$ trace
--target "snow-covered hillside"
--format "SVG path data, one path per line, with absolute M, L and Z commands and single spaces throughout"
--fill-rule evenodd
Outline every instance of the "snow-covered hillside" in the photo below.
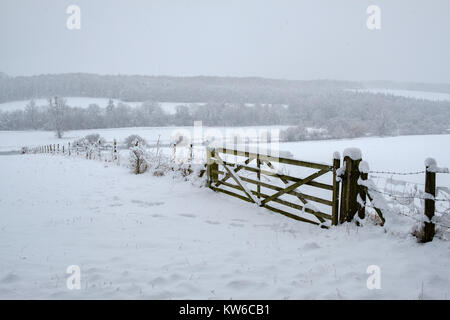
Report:
M 450 101 L 450 94 L 448 93 L 433 92 L 423 91 L 403 90 L 385 89 L 377 89 L 374 88 L 370 89 L 352 89 L 348 91 L 350 91 L 366 93 L 381 94 L 397 96 L 410 98 L 427 100 L 436 101 Z
M 0 277 L 0 298 L 34 298 L 69 299 L 73 298 L 202 299 L 401 299 L 448 299 L 450 287 L 450 242 L 437 239 L 425 245 L 419 244 L 408 234 L 401 236 L 385 232 L 382 227 L 369 225 L 359 228 L 348 224 L 327 230 L 292 220 L 233 198 L 199 187 L 200 181 L 188 182 L 169 176 L 133 175 L 126 168 L 78 158 L 42 154 L 38 155 L 0 156 L 0 204 L 1 208 Z M 66 268 L 71 265 L 79 265 L 81 273 L 81 290 L 68 290 Z M 369 276 L 366 272 L 369 265 L 378 265 L 381 270 L 381 290 L 369 290 L 366 285 Z
M 67 105 L 73 107 L 88 108 L 92 104 L 96 104 L 100 107 L 103 108 L 107 106 L 110 99 L 108 98 L 79 97 L 65 97 Z M 29 104 L 30 100 L 22 100 L 20 101 L 15 101 L 0 103 L 0 111 L 7 111 L 24 110 L 27 104 Z M 202 105 L 205 103 L 197 103 L 175 102 L 159 102 L 159 104 L 163 110 L 169 114 L 174 114 L 176 111 L 176 107 L 180 105 Z M 119 103 L 123 103 L 132 107 L 140 106 L 143 102 L 132 102 L 126 101 L 126 102 L 116 99 L 112 99 L 116 105 Z M 47 99 L 35 99 L 36 106 L 47 106 L 48 104 Z

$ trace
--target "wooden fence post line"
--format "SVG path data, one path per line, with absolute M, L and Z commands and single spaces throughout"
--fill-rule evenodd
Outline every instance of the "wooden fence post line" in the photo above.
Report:
M 335 152 L 333 156 L 333 189 L 332 200 L 333 204 L 332 209 L 332 225 L 336 225 L 338 224 L 339 208 L 339 183 L 337 180 L 337 171 L 340 167 L 340 154 L 339 152 Z
M 346 221 L 348 222 L 352 221 L 355 215 L 358 210 L 358 204 L 357 199 L 359 190 L 358 181 L 360 175 L 359 168 L 359 164 L 361 160 L 361 150 L 354 148 L 349 148 L 344 150 L 344 164 L 346 169 L 345 174 L 343 178 L 343 183 L 341 200 L 340 219 L 341 224 Z
M 424 221 L 424 225 L 422 242 L 427 242 L 432 241 L 435 234 L 435 225 L 432 221 L 435 211 L 435 203 L 434 199 L 436 192 L 436 173 L 434 169 L 438 166 L 435 160 L 431 158 L 425 160 L 426 171 L 425 176 L 425 190 L 426 196 L 432 196 L 433 198 L 427 199 L 425 201 L 424 213 L 428 219 L 428 221 Z

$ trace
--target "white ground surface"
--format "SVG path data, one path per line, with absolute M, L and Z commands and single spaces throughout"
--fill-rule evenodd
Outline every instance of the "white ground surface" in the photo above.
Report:
M 83 159 L 48 155 L 0 156 L 0 298 L 31 298 L 70 299 L 111 298 L 174 299 L 178 298 L 233 299 L 259 298 L 264 299 L 400 299 L 448 299 L 450 292 L 450 242 L 437 239 L 425 245 L 419 244 L 408 234 L 394 235 L 380 227 L 367 225 L 361 228 L 345 225 L 328 230 L 292 220 L 233 198 L 198 187 L 199 181 L 193 183 L 170 177 L 157 178 L 147 174 L 138 176 L 130 174 L 126 168 Z M 81 290 L 69 290 L 66 286 L 66 268 L 70 265 L 79 265 L 81 269 Z M 381 269 L 381 290 L 369 290 L 366 286 L 368 265 L 378 265 Z

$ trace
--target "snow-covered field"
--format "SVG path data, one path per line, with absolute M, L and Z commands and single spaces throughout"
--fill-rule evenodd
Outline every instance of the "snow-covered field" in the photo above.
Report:
M 374 89 L 352 89 L 348 91 L 378 94 L 392 95 L 410 98 L 427 100 L 436 101 L 450 101 L 450 94 L 448 93 L 433 92 L 423 91 L 405 90 L 383 89 L 378 89 L 372 88 Z
M 110 98 L 77 97 L 65 97 L 67 105 L 74 107 L 86 108 L 92 104 L 96 104 L 100 107 L 103 108 L 107 106 Z M 21 100 L 19 101 L 15 101 L 0 103 L 0 111 L 7 111 L 24 110 L 26 106 L 31 100 Z M 177 105 L 202 105 L 205 103 L 197 103 L 175 102 L 159 102 L 159 104 L 163 110 L 170 114 L 175 114 Z M 132 107 L 140 106 L 142 102 L 126 102 L 116 99 L 112 99 L 116 105 L 121 102 Z M 36 106 L 44 106 L 48 105 L 47 99 L 35 99 Z
M 450 291 L 450 242 L 437 239 L 425 245 L 419 244 L 408 234 L 394 235 L 380 227 L 368 225 L 361 228 L 345 225 L 327 230 L 292 220 L 233 198 L 199 187 L 202 181 L 184 181 L 176 177 L 155 177 L 149 174 L 132 175 L 126 167 L 58 155 L 0 156 L 0 204 L 1 208 L 0 275 L 0 298 L 101 299 L 107 298 L 168 299 L 186 298 L 223 299 L 351 299 L 428 299 L 448 299 Z M 68 290 L 66 268 L 75 264 L 81 269 L 81 290 Z M 368 290 L 366 283 L 369 276 L 366 271 L 371 264 L 381 268 L 381 289 Z
M 171 139 L 179 133 L 189 134 L 193 139 L 194 135 L 194 126 L 187 126 L 185 127 L 142 127 L 102 129 L 96 129 L 69 131 L 64 134 L 63 139 L 58 140 L 55 136 L 54 132 L 48 131 L 0 131 L 0 151 L 6 151 L 19 150 L 23 146 L 38 146 L 46 144 L 68 143 L 92 133 L 98 133 L 108 141 L 112 141 L 116 139 L 120 142 L 130 135 L 137 134 L 146 139 L 150 143 L 157 143 L 158 137 L 162 143 L 171 143 Z M 208 127 L 204 126 L 202 129 L 203 135 L 207 135 L 209 130 L 221 133 L 225 138 L 227 131 L 235 130 L 242 130 L 246 131 L 253 130 L 257 133 L 262 131 L 271 130 L 282 130 L 289 126 L 264 126 L 242 127 Z
M 424 169 L 424 160 L 429 157 L 435 158 L 440 166 L 450 167 L 450 150 L 444 146 L 450 146 L 450 135 L 416 135 L 410 136 L 386 137 L 382 138 L 374 137 L 351 139 L 294 142 L 286 143 L 280 143 L 280 150 L 290 152 L 294 158 L 316 162 L 332 163 L 333 151 L 338 151 L 342 153 L 344 149 L 351 147 L 359 147 L 362 151 L 363 159 L 368 161 L 372 170 L 407 171 L 418 171 Z M 98 133 L 108 141 L 116 139 L 120 142 L 131 134 L 138 134 L 151 143 L 155 143 L 159 139 L 167 144 L 176 133 L 183 132 L 190 133 L 193 138 L 194 127 L 143 127 L 141 128 L 124 128 L 80 130 L 66 132 L 62 140 L 58 140 L 52 131 L 0 131 L 0 152 L 19 150 L 24 146 L 38 146 L 46 144 L 67 143 L 93 133 Z M 207 134 L 209 129 L 216 130 L 226 135 L 227 130 L 252 130 L 256 131 L 285 129 L 286 126 L 258 126 L 254 127 L 203 127 L 203 135 Z M 444 176 L 438 178 L 446 184 L 450 186 L 450 177 Z M 414 182 L 423 182 L 420 177 L 404 177 Z

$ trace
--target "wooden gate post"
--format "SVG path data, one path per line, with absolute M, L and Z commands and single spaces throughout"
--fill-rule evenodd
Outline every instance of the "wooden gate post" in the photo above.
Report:
M 358 193 L 359 197 L 358 206 L 358 216 L 361 220 L 365 218 L 365 206 L 367 195 L 367 188 L 363 185 L 358 185 Z M 365 181 L 368 179 L 369 167 L 368 163 L 365 161 L 360 161 L 358 168 L 359 168 L 360 176 L 361 181 Z
M 211 157 L 214 157 L 215 151 L 214 149 L 207 147 L 206 152 L 207 150 L 207 186 L 210 187 L 213 182 L 217 182 L 218 180 L 218 164 L 213 161 Z
M 341 199 L 340 218 L 340 223 L 352 221 L 355 215 L 358 211 L 358 203 L 357 199 L 359 191 L 358 180 L 360 176 L 359 165 L 361 161 L 361 151 L 356 148 L 349 148 L 344 150 L 344 157 L 345 173 L 342 179 L 343 184 L 342 189 Z
M 337 171 L 340 167 L 340 156 L 339 152 L 335 152 L 333 156 L 333 192 L 332 197 L 333 201 L 332 212 L 332 225 L 337 225 L 338 223 L 339 209 L 339 183 L 337 180 Z
M 425 160 L 426 171 L 425 176 L 425 192 L 427 196 L 431 196 L 434 198 L 427 199 L 425 201 L 424 213 L 428 219 L 428 221 L 424 221 L 424 225 L 422 242 L 428 242 L 432 241 L 435 234 L 435 225 L 432 221 L 435 211 L 435 203 L 434 199 L 436 192 L 436 173 L 433 169 L 437 168 L 437 164 L 435 160 L 431 158 Z

